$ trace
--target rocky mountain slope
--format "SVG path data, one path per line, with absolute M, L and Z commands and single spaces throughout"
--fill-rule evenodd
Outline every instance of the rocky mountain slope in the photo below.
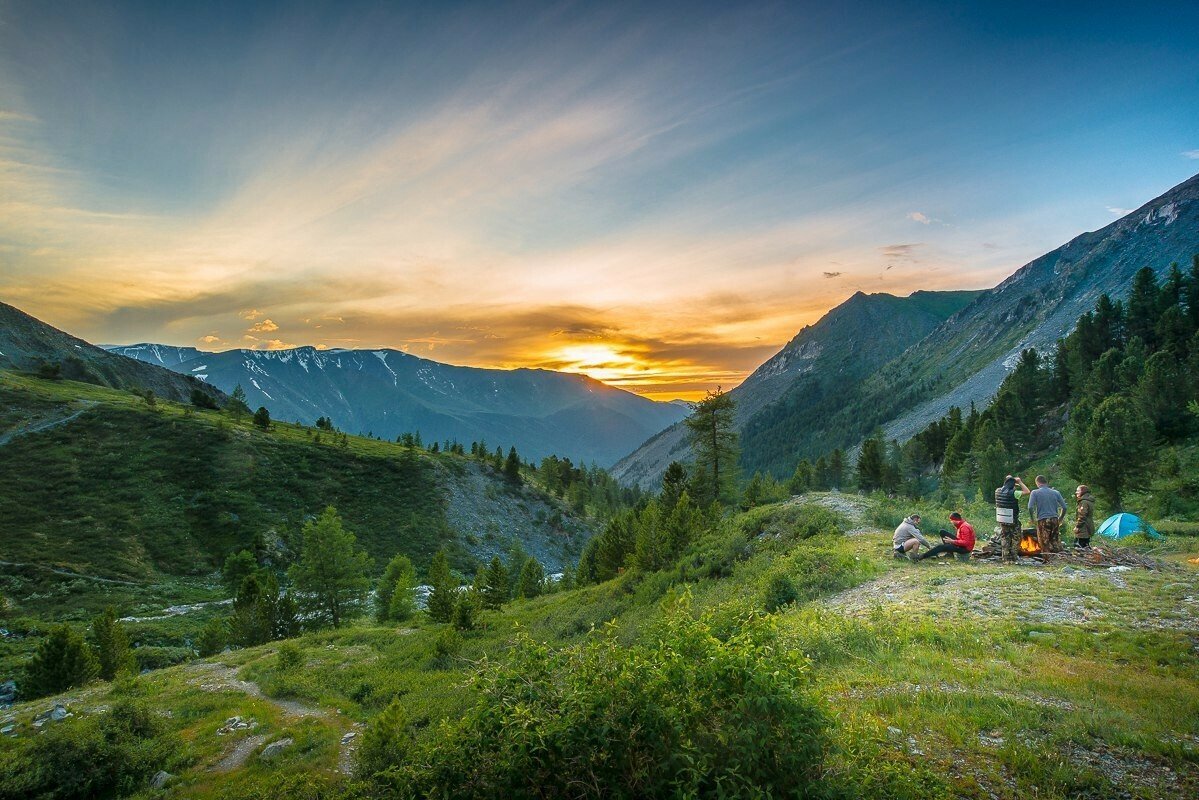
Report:
M 229 392 L 240 383 L 251 407 L 266 406 L 275 418 L 311 423 L 326 415 L 342 430 L 394 439 L 399 433 L 419 431 L 425 441 L 485 441 L 491 446 L 515 446 L 523 457 L 537 459 L 554 453 L 581 462 L 607 466 L 652 435 L 684 417 L 688 410 L 676 404 L 655 402 L 584 376 L 536 369 L 499 370 L 451 366 L 393 350 L 318 350 L 310 346 L 278 351 L 234 350 L 217 353 L 153 344 L 110 347 L 114 352 L 206 380 Z
M 852 448 L 879 426 L 892 438 L 905 440 L 954 406 L 986 405 L 1024 348 L 1033 347 L 1047 354 L 1104 292 L 1118 299 L 1128 294 L 1134 272 L 1146 265 L 1163 275 L 1173 262 L 1185 266 L 1199 250 L 1199 176 L 1195 176 L 1099 231 L 1085 233 L 1019 269 L 1003 282 L 948 313 L 926 331 L 900 329 L 887 321 L 866 333 L 875 338 L 888 339 L 857 374 L 842 373 L 840 360 L 811 360 L 807 377 L 772 376 L 778 362 L 794 362 L 817 347 L 804 341 L 804 332 L 735 391 L 738 402 L 745 407 L 738 417 L 745 470 L 766 469 L 781 477 L 789 474 L 800 457 L 813 457 L 837 447 Z M 679 432 L 665 431 L 619 462 L 613 472 L 628 483 L 653 484 L 668 461 L 687 455 Z M 811 329 L 813 335 L 826 319 L 833 329 L 836 309 Z M 848 310 L 856 297 L 839 308 Z
M 178 374 L 158 366 L 146 364 L 119 354 L 111 353 L 57 329 L 7 304 L 0 303 L 0 368 L 35 371 L 48 364 L 59 369 L 63 378 L 119 389 L 152 390 L 158 396 L 169 400 L 184 401 L 189 399 L 193 390 L 199 389 L 219 400 L 223 398 L 223 394 L 198 376 Z
M 919 292 L 903 299 L 886 293 L 872 294 L 857 293 L 822 317 L 818 322 L 801 330 L 788 344 L 729 393 L 736 401 L 736 423 L 743 432 L 763 410 L 787 394 L 791 402 L 808 408 L 823 402 L 834 402 L 843 387 L 855 384 L 903 351 L 907 342 L 921 338 L 975 298 L 978 292 Z M 625 482 L 653 489 L 670 461 L 688 459 L 684 425 L 676 424 L 649 440 L 613 467 L 613 475 Z M 786 441 L 780 439 L 743 452 L 742 462 L 749 468 L 781 451 L 785 459 L 791 455 Z

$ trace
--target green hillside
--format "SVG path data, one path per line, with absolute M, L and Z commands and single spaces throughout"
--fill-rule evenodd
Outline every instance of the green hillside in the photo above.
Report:
M 1103 568 L 895 562 L 888 554 L 893 505 L 843 495 L 815 495 L 728 518 L 692 543 L 677 562 L 658 572 L 630 569 L 616 579 L 487 611 L 476 629 L 460 633 L 420 617 L 398 627 L 368 624 L 306 635 L 290 644 L 249 648 L 113 684 L 97 683 L 62 698 L 76 715 L 42 738 L 31 736 L 30 720 L 49 700 L 13 707 L 17 739 L 1 739 L 0 797 L 33 785 L 30 763 L 79 768 L 98 756 L 52 749 L 67 734 L 82 743 L 114 707 L 171 713 L 139 734 L 141 760 L 125 767 L 132 794 L 160 769 L 170 772 L 165 796 L 238 798 L 464 796 L 515 795 L 538 774 L 555 776 L 539 786 L 545 796 L 671 795 L 647 785 L 689 787 L 701 796 L 756 796 L 755 791 L 813 797 L 947 798 L 1176 798 L 1199 791 L 1199 673 L 1191 650 L 1199 628 L 1199 572 L 1183 559 L 1197 550 L 1194 539 L 1172 537 L 1155 549 L 1161 565 L 1116 573 Z M 626 773 L 597 760 L 597 786 L 575 785 L 574 734 L 608 742 L 599 751 L 619 759 L 631 740 L 654 756 L 655 773 Z M 703 777 L 728 769 L 728 751 L 762 771 L 749 787 L 730 774 L 719 794 Z M 679 725 L 650 740 L 634 726 L 661 724 L 655 708 Z M 705 767 L 694 773 L 668 758 L 672 748 Z M 796 766 L 799 771 L 773 777 L 763 757 Z M 257 755 L 270 743 L 291 741 L 275 759 Z M 219 734 L 234 715 L 254 726 Z M 941 519 L 948 509 L 924 507 L 927 519 Z M 591 712 L 592 724 L 570 723 Z

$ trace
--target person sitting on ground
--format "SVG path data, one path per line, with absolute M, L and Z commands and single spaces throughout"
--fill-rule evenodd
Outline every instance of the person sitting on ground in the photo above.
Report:
M 924 538 L 919 529 L 921 519 L 920 515 L 914 513 L 907 517 L 896 529 L 893 536 L 894 558 L 902 558 L 906 555 L 910 560 L 917 560 L 918 548 L 923 545 L 926 549 L 931 548 L 931 544 Z
M 932 548 L 922 555 L 917 556 L 917 560 L 935 558 L 944 553 L 971 554 L 975 545 L 975 533 L 972 525 L 966 521 L 960 512 L 955 511 L 950 516 L 951 523 L 956 529 L 956 537 L 945 531 L 941 531 L 942 544 Z
M 1035 521 L 1038 541 L 1042 551 L 1046 553 L 1062 553 L 1059 531 L 1068 509 L 1061 493 L 1049 486 L 1046 478 L 1039 474 L 1035 480 L 1037 487 L 1029 496 L 1028 507 L 1031 519 Z
M 1075 496 L 1078 503 L 1074 528 L 1075 548 L 1087 548 L 1094 533 L 1094 509 L 1095 499 L 1087 485 L 1079 485 L 1076 490 Z

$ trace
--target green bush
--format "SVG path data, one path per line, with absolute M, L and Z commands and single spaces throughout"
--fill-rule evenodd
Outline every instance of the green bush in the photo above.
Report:
M 763 607 L 769 614 L 795 602 L 799 597 L 799 593 L 792 579 L 786 573 L 776 573 L 768 580 L 764 593 Z
M 161 719 L 145 706 L 128 700 L 117 701 L 108 714 L 70 719 L 53 725 L 38 736 L 22 740 L 0 760 L 0 798 L 55 798 L 59 800 L 125 796 L 144 789 L 151 776 L 160 769 L 173 769 L 185 762 L 182 741 L 167 731 Z
M 382 770 L 380 748 L 372 749 L 370 767 L 402 797 L 700 797 L 824 796 L 822 773 L 827 746 L 825 718 L 807 692 L 807 661 L 793 649 L 779 646 L 771 618 L 753 615 L 723 640 L 714 635 L 707 619 L 694 619 L 684 601 L 668 612 L 664 635 L 654 644 L 629 647 L 610 637 L 558 652 L 522 637 L 507 663 L 483 666 L 472 681 L 481 698 L 472 709 L 422 738 L 389 735 L 390 765 Z
M 277 669 L 284 672 L 293 670 L 301 666 L 303 662 L 303 654 L 299 647 L 293 642 L 284 642 L 279 647 L 277 653 Z
M 461 652 L 463 641 L 462 637 L 458 630 L 452 627 L 445 627 L 438 635 L 434 642 L 434 659 L 440 665 L 446 665 Z
M 148 669 L 159 669 L 186 662 L 194 658 L 194 652 L 191 648 L 183 647 L 167 647 L 145 646 L 136 648 L 132 651 L 139 670 Z
M 736 521 L 737 529 L 748 539 L 764 536 L 788 539 L 805 539 L 823 533 L 842 533 L 842 519 L 836 512 L 819 505 L 806 504 L 802 505 L 774 505 L 755 508 L 740 516 Z

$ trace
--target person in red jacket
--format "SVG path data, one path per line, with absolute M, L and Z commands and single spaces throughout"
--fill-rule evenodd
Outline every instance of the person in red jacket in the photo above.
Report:
M 955 511 L 950 516 L 950 521 L 956 529 L 957 534 L 955 538 L 945 531 L 941 531 L 942 544 L 932 548 L 922 555 L 916 557 L 920 560 L 937 557 L 943 553 L 970 554 L 973 550 L 975 543 L 975 533 L 973 528 L 963 517 L 961 513 Z

